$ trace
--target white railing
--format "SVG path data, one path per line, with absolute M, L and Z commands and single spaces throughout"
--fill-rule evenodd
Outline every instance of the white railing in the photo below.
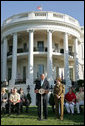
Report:
M 32 12 L 24 13 L 12 16 L 4 21 L 3 24 L 4 25 L 8 25 L 6 24 L 17 22 L 26 20 L 39 19 L 44 19 L 48 20 L 46 19 L 51 20 L 55 20 L 58 21 L 56 20 L 61 21 L 63 22 L 63 21 L 67 23 L 73 24 L 74 25 L 79 26 L 79 22 L 75 19 L 72 17 L 68 15 L 63 14 L 54 12 L 46 12 L 41 11 L 37 12 Z
M 37 12 L 36 11 L 35 16 L 46 16 L 46 13 L 41 13 Z
M 57 14 L 53 13 L 53 17 L 60 18 L 64 18 L 64 15 L 60 14 Z

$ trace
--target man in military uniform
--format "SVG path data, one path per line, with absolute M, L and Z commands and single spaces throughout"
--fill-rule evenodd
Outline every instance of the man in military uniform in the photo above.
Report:
M 17 110 L 18 115 L 20 112 L 20 95 L 21 94 L 17 93 L 17 89 L 18 88 L 14 87 L 13 91 L 10 95 L 9 102 L 9 114 L 11 114 L 11 108 L 14 108 L 12 109 L 16 108 Z
M 55 105 L 56 109 L 55 107 L 56 111 L 56 115 L 58 119 L 59 117 L 59 103 L 60 105 L 60 119 L 63 120 L 64 106 L 64 99 L 65 87 L 61 82 L 61 78 L 58 78 L 54 87 L 54 97 Z

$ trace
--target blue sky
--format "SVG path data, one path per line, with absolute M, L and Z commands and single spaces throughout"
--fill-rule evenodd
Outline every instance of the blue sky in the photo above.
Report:
M 29 11 L 38 11 L 37 8 L 37 6 L 41 5 L 43 7 L 43 11 L 51 11 L 63 13 L 67 14 L 73 17 L 78 20 L 81 26 L 85 25 L 84 24 L 84 2 L 82 1 L 1 1 L 1 25 L 3 21 L 4 20 L 9 17 L 15 14 L 16 14 Z

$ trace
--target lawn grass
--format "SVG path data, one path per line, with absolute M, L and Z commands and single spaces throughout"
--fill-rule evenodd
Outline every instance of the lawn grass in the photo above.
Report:
M 27 115 L 25 112 L 19 115 L 14 114 L 16 113 L 10 115 L 10 116 L 7 114 L 4 115 L 1 119 L 1 125 L 80 125 L 82 124 L 83 126 L 84 122 L 84 112 L 83 112 L 79 115 L 76 114 L 72 116 L 73 115 L 64 114 L 64 120 L 62 121 L 58 119 L 56 119 L 55 114 L 56 113 L 53 113 L 51 108 L 49 105 L 48 110 L 48 118 L 47 120 L 39 121 L 36 119 L 38 118 L 37 113 L 37 107 L 30 106 L 29 108 L 29 112 Z

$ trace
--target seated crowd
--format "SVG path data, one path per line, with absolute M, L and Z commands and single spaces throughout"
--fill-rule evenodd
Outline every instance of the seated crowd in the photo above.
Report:
M 21 89 L 20 87 L 19 94 L 16 87 L 12 88 L 14 89 L 11 89 L 10 93 L 7 94 L 5 88 L 2 88 L 1 91 L 1 111 L 4 112 L 8 112 L 10 115 L 12 111 L 16 110 L 16 111 L 18 114 L 23 111 L 23 105 L 26 106 L 26 112 L 28 112 L 28 108 L 30 103 L 29 101 L 30 100 L 26 98 L 28 97 L 24 94 L 22 87 Z
M 69 115 L 70 113 L 74 114 L 74 106 L 76 106 L 77 112 L 79 115 L 80 111 L 80 105 L 84 105 L 84 90 L 83 92 L 82 87 L 80 87 L 78 92 L 74 93 L 72 89 L 73 88 L 69 88 L 69 92 L 65 95 L 65 106 L 68 113 Z
M 19 92 L 18 92 L 16 87 L 15 87 L 8 93 L 6 93 L 6 89 L 4 88 L 1 89 L 1 111 L 3 112 L 7 112 L 8 109 L 8 113 L 11 114 L 12 111 L 17 110 L 15 111 L 19 114 L 21 112 L 23 112 L 23 106 L 26 106 L 26 112 L 28 112 L 28 110 L 30 103 L 29 99 L 27 97 L 24 92 L 22 88 L 20 88 Z M 69 88 L 69 92 L 65 94 L 65 99 L 64 97 L 65 105 L 68 115 L 69 114 L 71 113 L 74 114 L 74 106 L 76 106 L 77 112 L 79 115 L 80 111 L 80 106 L 83 105 L 84 105 L 84 90 L 81 86 L 79 89 L 79 91 L 74 93 L 73 89 L 71 88 Z

